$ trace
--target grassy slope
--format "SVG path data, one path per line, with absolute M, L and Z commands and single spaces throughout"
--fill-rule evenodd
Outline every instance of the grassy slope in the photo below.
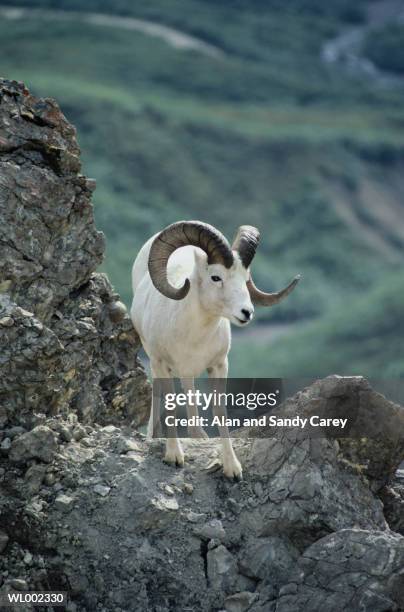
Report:
M 340 27 L 345 3 L 332 3 L 327 15 L 317 2 L 290 3 L 288 11 L 275 1 L 256 14 L 245 2 L 229 12 L 227 3 L 190 1 L 186 4 L 171 0 L 151 3 L 116 2 L 113 11 L 156 19 L 199 35 L 226 51 L 226 60 L 216 61 L 196 53 L 179 53 L 161 41 L 136 33 L 69 23 L 52 23 L 44 29 L 41 19 L 0 24 L 0 62 L 0 70 L 3 75 L 24 79 L 37 93 L 55 96 L 78 128 L 86 173 L 97 177 L 96 214 L 98 225 L 105 231 L 109 244 L 105 266 L 127 303 L 130 299 L 128 278 L 131 261 L 146 237 L 171 221 L 194 217 L 208 220 L 230 235 L 238 224 L 249 222 L 264 229 L 261 251 L 253 267 L 259 284 L 274 289 L 299 271 L 306 277 L 297 292 L 280 308 L 259 313 L 272 319 L 325 318 L 306 330 L 319 355 L 335 312 L 346 312 L 346 295 L 353 303 L 357 294 L 375 286 L 373 298 L 362 306 L 372 317 L 382 313 L 375 303 L 383 300 L 377 286 L 402 263 L 399 243 L 384 253 L 342 219 L 336 208 L 335 186 L 343 189 L 350 206 L 356 207 L 356 214 L 366 220 L 366 203 L 359 197 L 362 181 L 373 179 L 383 188 L 384 169 L 399 175 L 402 170 L 404 112 L 400 108 L 403 92 L 378 90 L 364 82 L 357 82 L 323 66 L 317 58 L 321 41 Z M 336 361 L 328 350 L 315 367 L 334 368 L 345 359 L 348 367 L 358 365 L 346 339 L 335 344 Z M 305 364 L 302 340 L 292 335 L 284 345 L 289 359 L 279 361 L 286 373 Z M 236 348 L 234 358 L 236 372 L 255 374 L 264 354 L 261 346 L 249 348 L 250 359 L 243 362 Z M 111 11 L 111 2 L 91 1 L 85 9 Z M 352 315 L 352 321 L 369 340 L 369 327 L 360 327 L 361 319 Z M 373 368 L 372 358 L 366 352 L 360 367 Z M 81 9 L 68 1 L 67 8 Z M 385 347 L 381 354 L 391 356 Z

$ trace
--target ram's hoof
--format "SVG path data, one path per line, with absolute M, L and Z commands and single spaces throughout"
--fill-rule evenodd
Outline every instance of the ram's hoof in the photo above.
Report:
M 179 467 L 183 467 L 185 462 L 184 455 L 185 454 L 181 453 L 175 452 L 177 453 L 166 453 L 166 454 L 163 460 L 166 463 L 173 466 Z
M 223 466 L 223 472 L 226 478 L 228 478 L 237 482 L 242 480 L 242 467 L 240 463 L 236 457 L 231 461 L 225 462 Z

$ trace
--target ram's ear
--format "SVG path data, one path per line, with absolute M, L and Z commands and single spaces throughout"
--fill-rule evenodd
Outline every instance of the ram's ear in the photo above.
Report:
M 206 269 L 207 265 L 207 255 L 202 249 L 198 248 L 194 248 L 194 255 L 195 265 L 198 270 L 202 270 Z

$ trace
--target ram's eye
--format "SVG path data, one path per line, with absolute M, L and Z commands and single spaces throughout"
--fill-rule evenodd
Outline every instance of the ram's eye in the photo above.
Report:
M 219 276 L 215 275 L 213 275 L 212 277 L 211 275 L 211 280 L 215 282 L 220 282 L 222 280 Z

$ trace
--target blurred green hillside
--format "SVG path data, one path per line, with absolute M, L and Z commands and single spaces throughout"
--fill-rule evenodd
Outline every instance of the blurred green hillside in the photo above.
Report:
M 334 372 L 344 375 L 361 375 L 365 373 L 376 378 L 387 377 L 395 379 L 403 377 L 403 326 L 402 321 L 404 286 L 404 276 L 391 275 L 367 293 L 348 300 L 344 307 L 331 308 L 329 312 L 318 321 L 301 325 L 288 335 L 282 336 L 269 343 L 265 341 L 256 343 L 254 351 L 254 376 L 259 377 L 297 377 L 324 376 Z M 241 378 L 249 365 L 249 341 L 242 338 L 240 333 L 237 350 L 237 359 L 233 365 L 232 375 Z
M 351 28 L 365 25 L 370 1 L 324 0 L 233 0 L 157 0 L 150 2 L 119 0 L 60 1 L 28 0 L 7 5 L 77 12 L 73 14 L 29 13 L 7 18 L 0 11 L 0 74 L 23 81 L 38 95 L 55 97 L 76 127 L 83 154 L 83 171 L 98 180 L 94 201 L 97 224 L 107 235 L 107 255 L 104 268 L 129 306 L 130 302 L 130 268 L 140 246 L 152 234 L 175 220 L 198 218 L 218 226 L 230 239 L 239 224 L 247 223 L 259 226 L 263 240 L 253 268 L 257 284 L 270 291 L 281 287 L 299 271 L 304 277 L 297 290 L 282 306 L 258 312 L 264 341 L 250 328 L 235 336 L 231 362 L 233 375 L 320 375 L 332 372 L 404 377 L 404 361 L 402 356 L 404 285 L 396 280 L 402 276 L 404 252 L 404 85 L 384 86 L 376 80 L 351 74 L 341 66 L 323 63 L 321 56 L 322 43 Z M 175 28 L 211 46 L 207 49 L 181 50 L 159 37 L 115 26 L 83 22 L 80 11 L 135 17 Z M 290 330 L 273 342 L 267 328 L 281 324 Z

